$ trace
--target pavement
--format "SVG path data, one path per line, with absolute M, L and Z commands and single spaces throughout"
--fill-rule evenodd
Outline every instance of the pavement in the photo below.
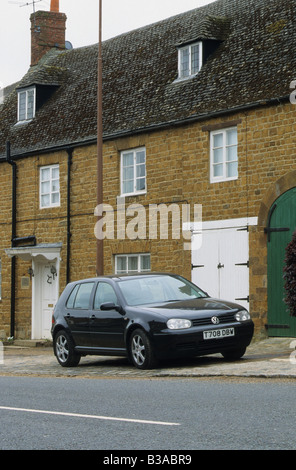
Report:
M 179 360 L 161 362 L 159 368 L 151 370 L 139 370 L 133 367 L 126 358 L 95 356 L 83 357 L 76 368 L 64 368 L 59 365 L 53 353 L 52 348 L 49 343 L 26 341 L 16 342 L 12 345 L 6 344 L 2 355 L 0 355 L 0 376 L 19 376 L 93 378 L 117 377 L 132 378 L 198 378 L 209 377 L 246 378 L 296 379 L 296 338 L 269 338 L 261 340 L 253 340 L 242 359 L 232 362 L 226 362 L 220 354 Z

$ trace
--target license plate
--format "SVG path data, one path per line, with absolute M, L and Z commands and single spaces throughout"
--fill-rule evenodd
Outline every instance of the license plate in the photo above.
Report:
M 225 329 L 220 329 L 205 331 L 203 333 L 203 338 L 204 340 L 217 339 L 221 339 L 227 337 L 235 336 L 235 332 L 234 328 L 223 328 Z

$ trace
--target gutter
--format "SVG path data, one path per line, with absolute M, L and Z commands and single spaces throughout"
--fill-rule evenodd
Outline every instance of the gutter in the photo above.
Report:
M 11 245 L 12 249 L 15 245 L 16 235 L 16 193 L 17 171 L 17 166 L 15 162 L 11 158 L 10 146 L 10 142 L 6 142 L 6 162 L 12 166 L 12 218 L 11 241 Z M 16 258 L 14 255 L 11 260 L 11 298 L 10 321 L 10 336 L 13 337 L 15 336 L 15 301 L 16 279 Z
M 67 169 L 67 250 L 66 273 L 66 283 L 68 284 L 70 281 L 70 266 L 71 244 L 71 235 L 72 237 L 71 230 L 71 169 L 73 153 L 73 148 L 68 148 L 67 151 L 68 156 Z

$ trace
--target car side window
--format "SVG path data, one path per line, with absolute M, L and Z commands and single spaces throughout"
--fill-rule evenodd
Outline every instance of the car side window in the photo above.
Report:
M 76 285 L 71 294 L 68 300 L 67 305 L 68 308 L 81 309 L 88 309 L 89 307 L 90 298 L 93 288 L 94 284 L 93 282 L 91 283 L 85 283 Z
M 99 310 L 101 305 L 104 303 L 112 303 L 116 304 L 118 303 L 116 294 L 112 286 L 109 284 L 105 282 L 100 282 L 97 287 L 95 296 L 94 305 L 94 309 Z

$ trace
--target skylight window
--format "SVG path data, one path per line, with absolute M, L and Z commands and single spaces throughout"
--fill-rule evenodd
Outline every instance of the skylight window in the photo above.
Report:
M 197 74 L 200 70 L 202 66 L 202 42 L 198 42 L 179 48 L 178 53 L 178 78 L 181 79 L 189 78 Z
M 33 119 L 35 115 L 36 103 L 35 105 L 36 100 L 35 95 L 36 97 L 35 88 L 36 87 L 32 87 L 18 92 L 18 122 L 28 121 L 29 120 Z

